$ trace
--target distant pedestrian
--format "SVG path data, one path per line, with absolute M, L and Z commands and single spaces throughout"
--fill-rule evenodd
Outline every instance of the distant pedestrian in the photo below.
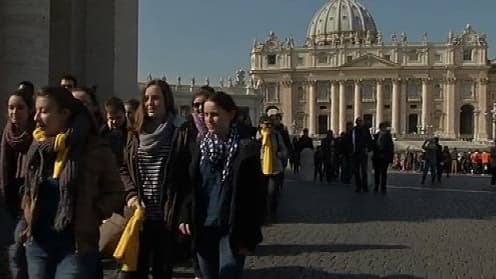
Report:
M 351 131 L 348 135 L 347 140 L 351 147 L 352 153 L 353 175 L 355 176 L 356 192 L 368 192 L 368 153 L 372 147 L 372 137 L 369 130 L 366 125 L 363 125 L 361 118 L 356 118 L 356 125 Z
M 293 151 L 294 151 L 291 155 L 293 163 L 293 172 L 294 174 L 298 174 L 299 173 L 300 165 L 300 156 L 299 151 L 300 149 L 297 136 L 296 138 L 295 136 L 292 141 Z
M 457 149 L 458 148 L 454 148 L 452 152 L 451 153 L 451 170 L 450 170 L 452 174 L 454 174 L 458 173 L 459 169 L 459 158 L 458 160 L 459 155 Z
M 490 171 L 492 176 L 491 177 L 491 186 L 496 186 L 496 146 L 492 146 L 490 150 Z
M 321 146 L 318 146 L 314 154 L 314 181 L 317 181 L 317 177 L 320 180 L 318 181 L 323 182 L 323 174 L 324 170 L 323 159 L 323 155 Z
M 130 99 L 125 102 L 125 104 L 126 118 L 128 122 L 128 126 L 134 128 L 135 122 L 135 115 L 140 105 L 140 103 L 138 100 L 134 99 Z
M 431 182 L 434 183 L 437 177 L 437 171 L 438 167 L 437 162 L 438 151 L 438 147 L 434 139 L 428 139 L 423 142 L 422 149 L 424 150 L 423 157 L 423 170 L 422 168 L 423 173 L 422 177 L 421 184 L 425 183 L 426 176 L 430 170 L 431 176 Z
M 451 153 L 448 146 L 444 146 L 442 154 L 442 158 L 444 162 L 443 171 L 444 172 L 446 173 L 446 177 L 448 178 L 450 177 L 451 167 L 452 162 Z
M 337 176 L 337 141 L 334 137 L 332 129 L 327 132 L 327 133 L 325 138 L 321 140 L 321 148 L 323 168 L 327 181 L 327 182 L 331 182 L 335 180 Z
M 387 128 L 389 123 L 384 122 L 379 124 L 379 132 L 374 135 L 373 150 L 373 161 L 375 177 L 375 184 L 374 191 L 377 192 L 379 191 L 379 186 L 382 193 L 386 193 L 387 179 L 387 171 L 388 167 L 393 161 L 394 149 L 394 145 L 391 133 Z
M 445 163 L 443 151 L 443 147 L 440 145 L 438 136 L 433 138 L 436 148 L 436 171 L 437 179 L 438 183 L 441 183 L 442 179 L 442 175 L 444 170 Z
M 305 128 L 304 130 L 303 128 L 303 133 L 298 142 L 298 146 L 300 154 L 305 148 L 308 148 L 312 150 L 312 152 L 314 148 L 313 144 L 313 140 L 309 137 L 309 132 L 307 128 Z
M 284 163 L 287 159 L 288 152 L 283 140 L 282 136 L 278 131 L 274 129 L 272 123 L 267 116 L 262 116 L 260 123 L 261 128 L 260 133 L 261 146 L 260 155 L 260 159 L 263 173 L 266 179 L 267 195 L 267 222 L 271 223 L 277 221 L 277 213 L 279 193 L 284 182 Z
M 77 99 L 83 103 L 83 104 L 88 110 L 93 118 L 93 120 L 97 129 L 101 129 L 105 125 L 105 121 L 100 109 L 98 99 L 96 93 L 92 88 L 81 87 L 79 88 L 72 88 L 71 91 L 73 96 Z
M 113 152 L 119 165 L 121 165 L 123 158 L 124 150 L 127 140 L 128 126 L 127 121 L 125 115 L 125 109 L 123 101 L 117 97 L 113 96 L 107 100 L 104 105 L 106 121 L 106 124 L 100 128 L 99 135 L 104 138 L 108 141 Z

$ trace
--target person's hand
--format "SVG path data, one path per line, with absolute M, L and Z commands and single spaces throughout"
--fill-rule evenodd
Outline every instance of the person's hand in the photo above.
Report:
M 250 250 L 246 248 L 239 248 L 239 252 L 238 250 L 239 255 L 244 256 L 248 256 L 253 255 L 253 251 Z
M 138 197 L 136 196 L 134 196 L 127 201 L 127 206 L 131 208 L 137 208 L 139 205 Z
M 189 224 L 181 223 L 179 226 L 179 228 L 180 232 L 184 235 L 191 236 L 191 233 Z

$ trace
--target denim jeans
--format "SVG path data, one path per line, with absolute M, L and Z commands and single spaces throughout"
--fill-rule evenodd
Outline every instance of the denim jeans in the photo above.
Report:
M 229 234 L 218 228 L 208 227 L 204 227 L 198 232 L 197 249 L 196 253 L 202 277 L 202 279 L 234 279 L 241 278 L 244 266 L 245 256 L 242 256 L 232 249 Z
M 26 227 L 26 223 L 23 218 L 19 218 L 16 225 L 13 233 L 14 237 L 14 242 L 10 245 L 8 250 L 9 268 L 11 275 L 11 279 L 28 279 L 26 258 L 25 252 L 25 248 L 21 239 L 21 235 L 23 231 Z
M 28 267 L 28 271 L 29 279 L 92 279 L 100 277 L 99 272 L 101 272 L 101 262 L 98 250 L 82 253 L 76 253 L 73 247 L 65 242 L 57 243 L 57 240 L 45 241 L 41 241 L 33 239 L 26 242 L 26 256 Z

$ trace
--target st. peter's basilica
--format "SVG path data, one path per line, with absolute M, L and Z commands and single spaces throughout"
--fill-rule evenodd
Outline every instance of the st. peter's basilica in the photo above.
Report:
M 493 106 L 496 77 L 496 69 L 488 59 L 488 48 L 486 36 L 476 31 L 469 25 L 459 32 L 446 32 L 446 40 L 442 42 L 431 42 L 428 33 L 421 33 L 413 38 L 404 33 L 384 34 L 380 32 L 372 15 L 358 0 L 330 0 L 318 10 L 310 21 L 304 45 L 297 47 L 293 38 L 280 39 L 271 31 L 265 41 L 254 41 L 251 53 L 251 68 L 250 75 L 256 88 L 263 94 L 265 107 L 276 106 L 283 114 L 283 120 L 293 133 L 298 133 L 304 128 L 308 128 L 311 135 L 323 134 L 329 129 L 336 133 L 344 131 L 347 122 L 353 122 L 355 118 L 361 117 L 375 128 L 380 122 L 389 121 L 393 132 L 398 138 L 414 137 L 418 135 L 436 135 L 445 139 L 471 139 L 480 142 L 493 138 L 496 111 Z

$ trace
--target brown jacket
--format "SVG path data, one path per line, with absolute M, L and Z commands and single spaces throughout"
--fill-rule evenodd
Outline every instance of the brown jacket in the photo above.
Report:
M 89 143 L 82 163 L 81 168 L 83 178 L 77 188 L 77 198 L 75 206 L 74 228 L 76 243 L 76 249 L 80 252 L 91 250 L 98 249 L 99 231 L 99 227 L 103 220 L 111 216 L 113 212 L 121 210 L 124 202 L 124 194 L 123 185 L 119 173 L 115 158 L 108 144 L 101 140 L 94 138 Z M 37 193 L 31 193 L 24 196 L 23 201 L 24 216 L 28 224 L 26 233 L 26 237 L 31 237 L 31 225 L 36 217 L 37 199 Z

